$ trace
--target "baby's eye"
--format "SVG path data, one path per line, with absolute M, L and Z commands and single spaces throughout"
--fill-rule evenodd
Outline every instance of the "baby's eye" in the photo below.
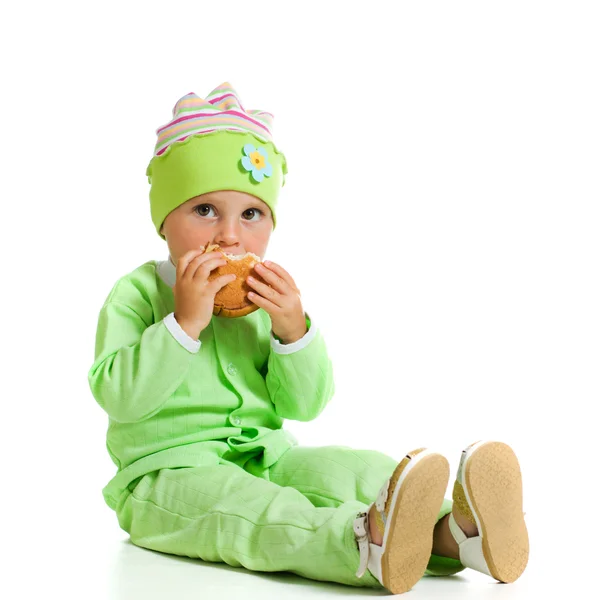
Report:
M 259 218 L 255 219 L 250 218 L 246 220 L 258 220 L 262 214 L 262 213 L 263 212 L 256 208 L 252 208 L 245 211 L 244 211 L 243 215 L 249 215 L 251 218 L 254 214 L 255 215 Z
M 195 211 L 201 216 L 207 216 L 209 215 L 205 213 L 205 209 L 211 210 L 213 208 L 212 206 L 207 204 L 202 204 L 204 205 L 199 205 L 195 207 Z

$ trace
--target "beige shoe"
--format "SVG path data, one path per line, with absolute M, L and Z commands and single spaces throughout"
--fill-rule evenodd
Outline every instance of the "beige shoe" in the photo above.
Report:
M 523 573 L 528 561 L 529 543 L 522 505 L 522 479 L 517 457 L 509 446 L 501 442 L 479 441 L 463 451 L 453 492 L 453 500 L 458 511 L 476 525 L 479 533 L 476 537 L 467 538 L 451 514 L 449 520 L 450 531 L 459 546 L 460 560 L 463 565 L 489 575 L 501 582 L 513 582 Z
M 449 479 L 449 464 L 444 456 L 422 448 L 411 452 L 400 462 L 392 475 L 381 488 L 376 501 L 369 506 L 366 511 L 358 514 L 354 522 L 354 529 L 360 552 L 360 565 L 356 574 L 360 579 L 368 569 L 386 589 L 395 594 L 406 592 L 423 576 L 430 558 L 433 544 L 433 533 Z M 376 505 L 376 525 L 383 538 L 382 547 L 372 543 L 369 532 L 369 510 Z

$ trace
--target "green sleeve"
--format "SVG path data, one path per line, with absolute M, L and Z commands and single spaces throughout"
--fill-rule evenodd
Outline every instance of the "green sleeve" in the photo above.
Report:
M 312 331 L 310 320 L 307 316 L 308 332 L 305 337 L 310 336 L 310 342 L 298 350 L 283 354 L 271 348 L 268 361 L 268 369 L 266 377 L 266 385 L 278 416 L 291 420 L 308 421 L 315 419 L 324 409 L 333 396 L 335 389 L 332 363 L 328 355 L 324 338 L 318 329 Z
M 151 323 L 151 314 L 145 314 L 146 320 L 139 315 L 145 310 L 134 310 L 129 304 L 113 301 L 109 299 L 102 308 L 99 316 L 96 336 L 95 361 L 88 374 L 88 380 L 93 396 L 110 418 L 118 422 L 130 423 L 144 420 L 157 413 L 186 378 L 194 354 L 182 346 L 173 336 L 163 321 Z

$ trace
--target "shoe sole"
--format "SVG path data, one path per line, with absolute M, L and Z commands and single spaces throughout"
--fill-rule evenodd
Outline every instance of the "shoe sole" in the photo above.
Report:
M 423 575 L 430 559 L 433 545 L 433 533 L 444 498 L 449 479 L 449 464 L 445 457 L 439 454 L 426 451 L 413 457 L 405 468 L 395 488 L 391 514 L 392 521 L 383 542 L 384 549 L 381 562 L 383 585 L 395 595 L 409 591 Z
M 480 442 L 467 450 L 462 471 L 462 484 L 468 502 L 472 509 L 482 541 L 483 554 L 491 574 L 495 579 L 509 584 L 518 579 L 525 569 L 528 562 L 529 552 L 529 540 L 523 512 L 521 471 L 517 457 L 509 445 L 499 442 Z

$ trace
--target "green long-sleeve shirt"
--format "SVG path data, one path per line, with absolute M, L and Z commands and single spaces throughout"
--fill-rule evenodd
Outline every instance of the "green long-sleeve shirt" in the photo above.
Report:
M 88 374 L 89 385 L 95 399 L 108 415 L 107 450 L 119 471 L 102 491 L 107 504 L 114 509 L 122 492 L 138 477 L 158 469 L 200 465 L 203 455 L 214 440 L 225 441 L 232 450 L 262 453 L 265 466 L 272 464 L 298 440 L 282 428 L 283 419 L 306 421 L 316 418 L 334 394 L 333 368 L 322 336 L 306 314 L 308 330 L 303 338 L 291 344 L 283 345 L 272 334 L 269 314 L 260 309 L 244 317 L 232 319 L 214 316 L 197 341 L 189 337 L 174 319 L 174 299 L 175 267 L 169 259 L 165 261 L 149 261 L 120 279 L 114 286 L 101 308 L 96 335 L 95 360 Z

